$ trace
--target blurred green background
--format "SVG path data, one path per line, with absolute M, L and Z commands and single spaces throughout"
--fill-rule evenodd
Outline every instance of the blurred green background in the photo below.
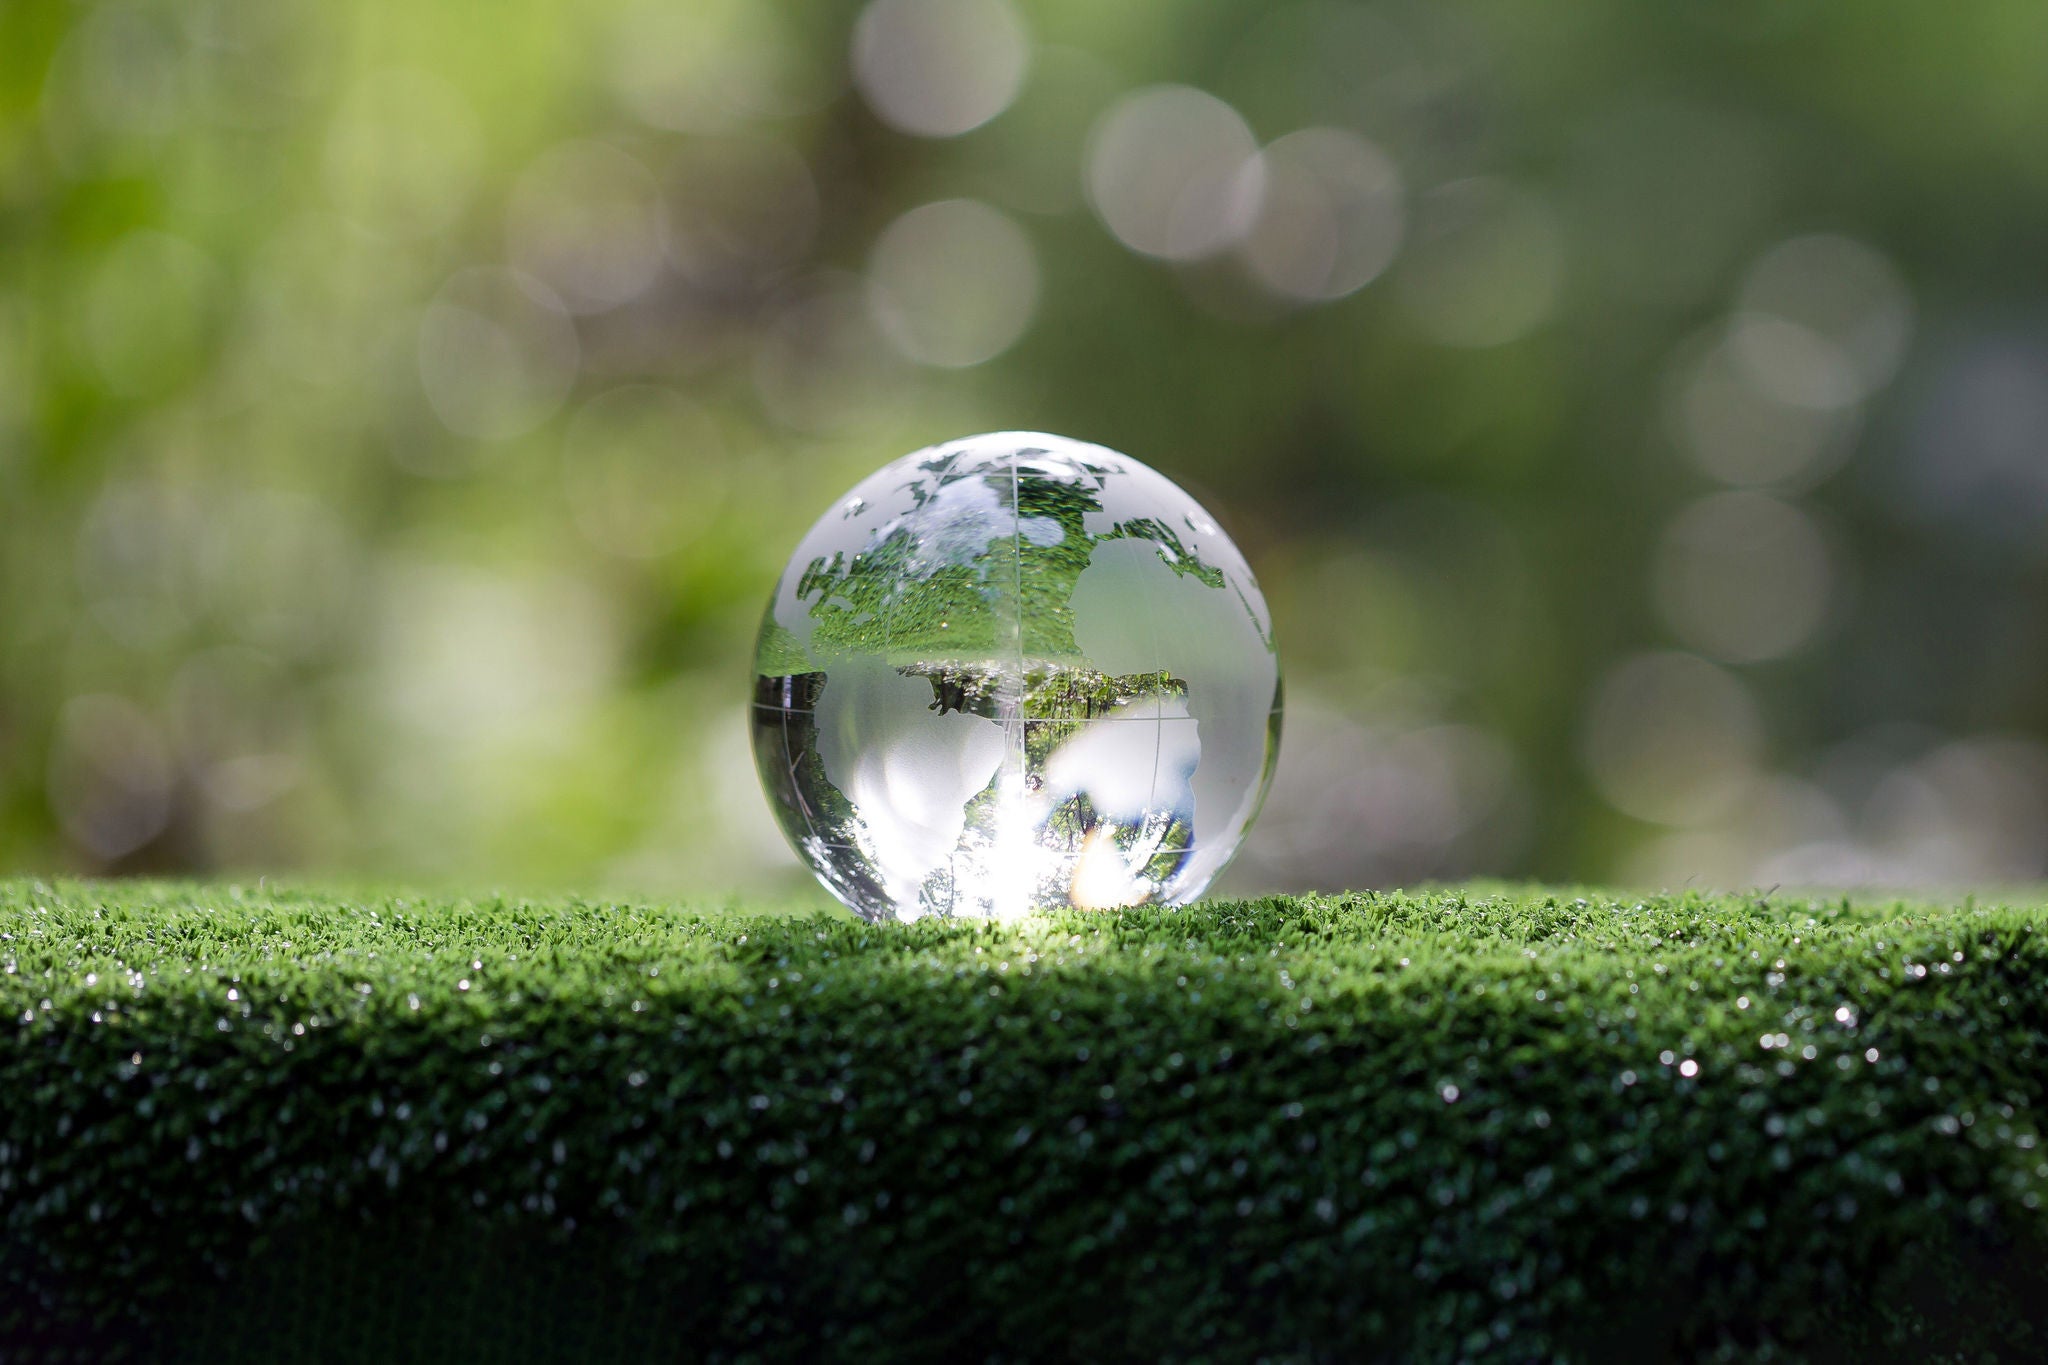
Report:
M 1229 887 L 1349 886 L 1490 873 L 1680 885 L 2013 881 L 2048 870 L 2048 9 L 2037 3 L 1393 3 L 651 0 L 172 0 L 98 4 L 0 1 L 0 870 L 358 873 L 657 890 L 774 888 L 801 882 L 756 789 L 741 722 L 757 615 L 801 530 L 858 477 L 912 447 L 981 429 L 1046 429 L 1122 448 L 1192 488 L 1240 540 L 1273 602 L 1291 702 L 1278 782 Z

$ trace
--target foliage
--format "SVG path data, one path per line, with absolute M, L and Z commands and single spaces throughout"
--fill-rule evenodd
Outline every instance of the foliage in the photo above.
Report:
M 1784 878 L 2022 879 L 2048 872 L 2048 579 L 2039 571 L 2048 497 L 2035 437 L 2048 407 L 2040 301 L 2048 285 L 2043 8 L 2026 0 L 1948 8 L 1881 0 L 1543 7 L 1474 0 L 868 5 L 691 0 L 499 0 L 484 42 L 468 9 L 400 0 L 9 0 L 0 6 L 0 869 L 181 873 L 337 869 L 647 887 L 768 886 L 792 868 L 735 754 L 750 643 L 776 573 L 827 500 L 902 453 L 973 430 L 1046 428 L 1129 452 L 1197 493 L 1258 571 L 1297 701 L 1289 750 L 1236 885 L 1344 887 L 1486 872 L 1765 886 Z M 1210 177 L 1197 194 L 1097 165 L 1105 120 L 1161 92 L 1205 100 L 1230 149 L 1269 156 L 1270 219 L 1211 189 L 1251 184 L 1163 123 L 1152 167 Z M 978 61 L 1020 42 L 1016 97 L 970 130 L 904 127 L 879 80 L 920 82 L 938 103 L 984 97 Z M 1132 195 L 1166 216 L 1231 202 L 1204 260 L 1164 261 L 1111 210 Z M 853 72 L 860 18 L 944 13 L 971 27 L 884 50 L 981 54 Z M 996 233 L 904 255 L 898 231 L 967 201 Z M 969 354 L 937 355 L 914 325 L 975 327 L 1015 304 L 1021 329 Z M 1647 700 L 1614 685 L 1674 650 L 1703 661 Z M 1356 233 L 1388 232 L 1379 273 L 1317 290 L 1359 262 Z M 1402 193 L 1346 200 L 1384 163 Z M 1349 163 L 1289 160 L 1303 137 Z

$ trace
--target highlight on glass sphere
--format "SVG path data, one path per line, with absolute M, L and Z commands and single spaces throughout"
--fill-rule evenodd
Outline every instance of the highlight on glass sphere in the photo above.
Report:
M 760 775 L 783 831 L 826 888 L 870 920 L 957 916 L 1010 919 L 1041 910 L 1183 904 L 1199 895 L 1231 859 L 1256 814 L 1275 764 L 1282 714 L 1281 684 L 1268 610 L 1243 556 L 1196 500 L 1144 464 L 1104 447 L 1039 433 L 994 433 L 933 446 L 895 461 L 857 486 L 814 525 L 793 554 L 764 617 L 757 650 L 752 738 Z

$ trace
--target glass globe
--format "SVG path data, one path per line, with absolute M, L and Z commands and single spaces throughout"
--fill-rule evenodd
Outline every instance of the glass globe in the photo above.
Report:
M 827 888 L 865 918 L 910 920 L 929 915 L 1013 918 L 1036 910 L 1182 904 L 1200 894 L 1232 857 L 1260 805 L 1275 762 L 1283 708 L 1268 609 L 1241 554 L 1192 497 L 1140 462 L 1103 447 L 1038 433 L 997 433 L 938 445 L 895 461 L 860 484 L 815 524 L 793 554 L 764 617 L 757 650 L 752 739 L 761 778 L 785 834 Z

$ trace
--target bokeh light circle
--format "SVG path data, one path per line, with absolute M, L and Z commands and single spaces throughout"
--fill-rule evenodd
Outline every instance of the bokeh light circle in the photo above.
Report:
M 855 83 L 876 115 L 896 130 L 923 137 L 944 138 L 965 134 L 994 118 L 1012 103 L 1023 83 L 1030 58 L 1030 39 L 1022 18 L 1008 0 L 871 0 L 854 25 L 852 60 Z
M 1173 261 L 1195 261 L 1224 250 L 1250 230 L 1260 202 L 1263 178 L 1252 133 L 1236 110 L 1211 94 L 1184 85 L 1150 86 L 1126 96 L 1104 115 L 1090 134 L 1085 170 L 1090 199 L 1107 227 L 1125 246 L 1143 254 Z

